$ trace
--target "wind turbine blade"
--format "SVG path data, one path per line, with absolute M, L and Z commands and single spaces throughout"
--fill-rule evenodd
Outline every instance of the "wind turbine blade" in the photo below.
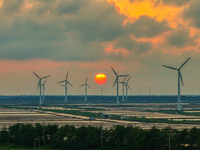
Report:
M 131 77 L 131 75 L 126 82 L 127 84 L 130 79 Z
M 44 85 L 46 83 L 47 79 L 46 79 L 43 84 Z
M 86 79 L 85 84 L 87 84 L 87 76 Z
M 175 70 L 179 70 L 176 68 L 164 65 L 161 66 L 168 68 Z
M 66 86 L 64 85 L 59 85 L 62 86 Z
M 46 91 L 45 86 L 43 84 L 43 88 L 46 93 Z
M 68 84 L 72 87 L 73 87 L 70 82 L 67 81 Z
M 120 75 L 117 77 L 126 77 L 130 75 L 128 75 Z
M 114 81 L 113 88 L 115 85 L 117 81 L 118 83 L 118 78 L 116 78 L 115 83 Z
M 37 87 L 37 91 L 40 85 L 40 80 Z
M 130 89 L 128 90 L 131 90 L 129 85 L 127 84 L 129 83 L 124 84 Z
M 40 78 L 33 70 L 32 72 L 40 79 Z
M 78 87 L 81 87 L 85 85 L 85 84 L 81 85 Z
M 47 78 L 51 76 L 50 75 L 48 76 L 42 77 L 41 79 Z
M 88 84 L 87 85 L 88 87 L 92 89 Z
M 66 81 L 68 76 L 69 71 L 68 71 L 66 75 Z
M 115 74 L 117 76 L 118 76 L 114 69 L 111 67 L 111 68 Z
M 124 83 L 125 81 L 127 77 L 128 76 L 126 76 L 123 81 Z
M 65 80 L 63 81 L 57 82 L 57 84 L 60 83 L 65 82 Z
M 188 62 L 186 61 L 190 61 L 188 60 L 192 57 L 190 57 L 180 66 L 179 70 Z
M 178 72 L 179 76 L 182 84 L 182 86 L 184 86 L 182 76 L 179 70 Z

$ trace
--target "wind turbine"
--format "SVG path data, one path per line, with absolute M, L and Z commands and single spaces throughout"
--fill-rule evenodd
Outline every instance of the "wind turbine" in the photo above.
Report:
M 46 91 L 45 86 L 44 86 L 47 80 L 47 78 L 42 85 L 41 83 L 41 85 L 43 88 L 43 96 L 42 103 L 44 103 L 44 91 Z
M 124 102 L 124 90 L 125 82 L 127 75 L 122 82 L 118 82 L 121 83 L 122 83 L 122 102 Z
M 149 90 L 149 95 L 151 95 L 151 89 L 153 86 L 149 87 L 147 87 Z
M 114 88 L 114 86 L 117 82 L 117 100 L 116 98 L 117 102 L 117 105 L 119 105 L 119 99 L 118 94 L 119 96 L 118 91 L 119 91 L 118 88 L 118 82 L 119 84 L 118 79 L 120 77 L 126 77 L 130 75 L 118 75 L 112 67 L 111 68 L 115 74 L 116 75 L 116 79 L 113 85 Z
M 33 72 L 36 76 L 37 77 L 39 78 L 38 87 L 39 89 L 40 87 L 39 92 L 40 90 L 40 96 L 39 101 L 40 99 L 39 104 L 40 105 L 42 105 L 41 92 L 41 85 L 42 87 L 41 81 L 42 79 L 50 77 L 50 76 L 51 75 L 40 78 L 33 70 Z
M 130 88 L 128 84 L 129 79 L 130 81 L 131 76 L 130 76 L 127 81 L 126 81 L 124 85 L 125 85 L 126 89 L 126 102 L 127 100 L 127 92 L 128 94 L 127 90 L 128 92 L 128 87 L 130 91 Z
M 71 82 L 67 81 L 68 73 L 70 72 L 67 72 L 65 80 L 58 82 L 57 81 L 57 85 L 59 83 L 63 83 L 64 81 L 65 85 L 64 84 L 65 88 L 65 102 L 67 102 L 67 89 L 68 91 L 67 85 L 69 84 L 72 88 L 73 86 L 69 83 Z
M 102 87 L 98 87 L 101 89 L 101 95 L 103 95 L 103 88 L 106 86 Z
M 187 62 L 191 57 L 190 57 L 178 68 L 176 68 L 168 66 L 163 65 L 161 66 L 171 69 L 179 71 L 178 72 L 178 106 L 177 107 L 179 112 L 181 110 L 180 105 L 180 79 L 182 83 L 182 86 L 184 86 L 182 76 L 180 70 Z
M 85 86 L 85 101 L 87 101 L 87 87 L 91 88 L 87 83 L 87 76 L 86 79 L 85 84 L 78 86 L 80 87 Z
M 143 92 L 143 88 L 139 87 L 140 89 L 140 93 L 142 96 Z

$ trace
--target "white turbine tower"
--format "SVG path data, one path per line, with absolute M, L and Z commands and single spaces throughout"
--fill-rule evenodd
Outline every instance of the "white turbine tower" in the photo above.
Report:
M 40 105 L 42 105 L 41 92 L 41 85 L 42 87 L 41 81 L 42 79 L 50 77 L 50 76 L 51 75 L 40 78 L 33 70 L 33 72 L 36 76 L 37 77 L 39 78 L 38 87 L 39 89 L 40 87 L 39 92 L 40 90 L 40 96 L 39 101 L 40 99 L 39 104 Z
M 168 66 L 163 65 L 161 66 L 171 69 L 179 71 L 178 72 L 178 106 L 177 107 L 179 112 L 181 110 L 180 105 L 180 79 L 182 83 L 182 86 L 184 86 L 182 76 L 180 70 L 186 63 L 191 57 L 190 57 L 178 68 L 176 68 Z
M 85 101 L 87 101 L 87 87 L 91 88 L 87 83 L 87 76 L 86 79 L 85 84 L 78 86 L 80 87 L 85 86 Z
M 42 103 L 44 103 L 44 91 L 46 91 L 45 86 L 44 86 L 47 80 L 47 78 L 42 85 L 41 83 L 41 85 L 43 89 L 43 96 Z
M 119 105 L 119 98 L 118 95 L 119 97 L 118 90 L 119 92 L 118 86 L 118 82 L 119 84 L 118 79 L 120 77 L 126 77 L 130 75 L 118 75 L 112 67 L 111 68 L 115 74 L 116 75 L 116 79 L 113 85 L 113 88 L 116 83 L 117 85 L 117 100 L 116 98 L 117 102 L 117 105 Z
M 68 75 L 69 72 L 68 71 L 65 79 L 65 80 L 58 82 L 57 81 L 57 85 L 59 83 L 63 83 L 64 82 L 65 83 L 64 88 L 65 86 L 65 102 L 67 102 L 67 90 L 68 90 L 67 86 L 68 84 L 72 87 L 73 87 L 67 79 Z

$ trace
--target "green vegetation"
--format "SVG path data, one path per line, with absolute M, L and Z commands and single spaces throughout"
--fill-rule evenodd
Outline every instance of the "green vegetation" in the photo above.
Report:
M 130 117 L 125 119 L 121 119 L 121 116 L 119 115 L 112 115 L 112 119 L 121 120 L 134 121 L 150 123 L 162 123 L 179 124 L 199 124 L 200 122 L 200 121 L 188 121 L 190 120 L 177 121 L 166 119 L 160 119 L 150 118 L 146 118 Z M 101 113 L 95 113 L 83 111 L 75 110 L 64 110 L 48 109 L 40 109 L 43 111 L 50 111 L 52 112 L 63 113 L 77 115 L 89 117 L 92 116 L 96 118 L 101 118 Z
M 200 122 L 200 121 L 186 120 L 178 121 L 167 119 L 163 119 L 147 118 L 129 117 L 130 118 L 121 119 L 121 116 L 119 115 L 112 115 L 112 119 L 119 120 L 135 121 L 139 122 L 154 123 L 162 123 L 179 124 L 199 124 Z M 40 109 L 38 110 L 45 111 L 49 111 L 57 113 L 62 113 L 76 115 L 84 116 L 89 117 L 101 118 L 101 113 L 99 113 L 87 112 L 93 110 L 93 108 L 81 108 L 84 110 L 68 110 L 50 109 Z M 180 111 L 179 114 L 185 115 L 189 115 L 200 116 L 200 113 L 198 112 L 188 112 Z M 173 110 L 161 110 L 157 111 L 153 111 L 156 112 L 165 113 L 169 114 L 173 114 L 176 112 Z M 12 107 L 12 106 L 9 108 L 26 109 L 31 109 L 33 108 L 27 107 Z M 80 109 L 78 106 L 77 109 Z M 150 112 L 152 112 L 151 110 Z M 94 109 L 95 111 L 95 108 Z
M 88 117 L 92 116 L 96 118 L 99 118 L 101 114 L 102 113 L 96 113 L 88 112 L 77 110 L 64 110 L 50 109 L 41 109 L 39 110 L 45 111 L 49 111 L 58 113 L 62 113 L 76 115 L 84 116 Z
M 192 116 L 200 116 L 200 112 L 193 112 L 194 110 L 186 110 L 188 111 L 186 112 L 183 110 L 178 112 L 174 110 L 157 110 L 159 111 L 154 111 L 153 112 L 156 112 L 170 114 L 174 114 L 178 113 L 179 115 Z M 152 111 L 150 111 L 146 110 L 149 112 L 152 112 Z M 197 111 L 199 110 L 195 110 L 196 111 Z
M 170 126 L 163 129 L 158 129 L 154 126 L 148 130 L 144 130 L 139 127 L 117 125 L 108 130 L 100 127 L 88 126 L 84 126 L 77 128 L 73 126 L 67 125 L 60 127 L 56 124 L 52 125 L 42 125 L 37 123 L 34 126 L 29 124 L 16 124 L 7 128 L 4 127 L 0 132 L 0 149 L 3 150 L 34 150 L 34 144 L 38 150 L 40 140 L 41 150 L 51 149 L 64 150 L 124 150 L 169 150 L 169 141 L 170 143 L 170 150 L 200 150 L 200 129 L 195 128 L 195 127 L 189 130 L 188 129 L 184 129 L 180 131 L 172 128 Z

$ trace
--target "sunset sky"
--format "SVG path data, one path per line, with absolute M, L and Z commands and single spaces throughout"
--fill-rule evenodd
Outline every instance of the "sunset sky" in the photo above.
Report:
M 191 57 L 190 59 L 181 70 L 184 83 L 184 87 L 181 87 L 181 94 L 200 94 L 200 0 L 0 0 L 0 95 L 38 95 L 37 88 L 38 80 L 32 71 L 36 72 L 40 77 L 51 75 L 46 82 L 46 95 L 64 95 L 64 87 L 58 85 L 57 82 L 64 80 L 68 70 L 69 72 L 68 78 L 73 87 L 69 87 L 69 94 L 75 95 L 84 94 L 84 88 L 79 86 L 85 82 L 86 77 L 88 77 L 88 84 L 93 88 L 88 90 L 88 94 L 92 95 L 101 94 L 100 87 L 104 87 L 104 94 L 112 95 L 116 95 L 116 88 L 112 87 L 115 80 L 115 75 L 109 66 L 112 66 L 118 74 L 127 74 L 131 76 L 129 83 L 131 90 L 129 94 L 133 95 L 148 94 L 148 87 L 153 86 L 150 92 L 154 95 L 163 95 L 161 94 L 173 95 L 177 95 L 177 84 L 178 76 L 177 71 L 162 67 L 162 65 L 166 65 L 179 68 L 184 61 Z M 104 73 L 107 77 L 107 82 L 103 85 L 98 85 L 94 80 L 96 73 Z M 142 94 L 140 88 L 142 88 Z

